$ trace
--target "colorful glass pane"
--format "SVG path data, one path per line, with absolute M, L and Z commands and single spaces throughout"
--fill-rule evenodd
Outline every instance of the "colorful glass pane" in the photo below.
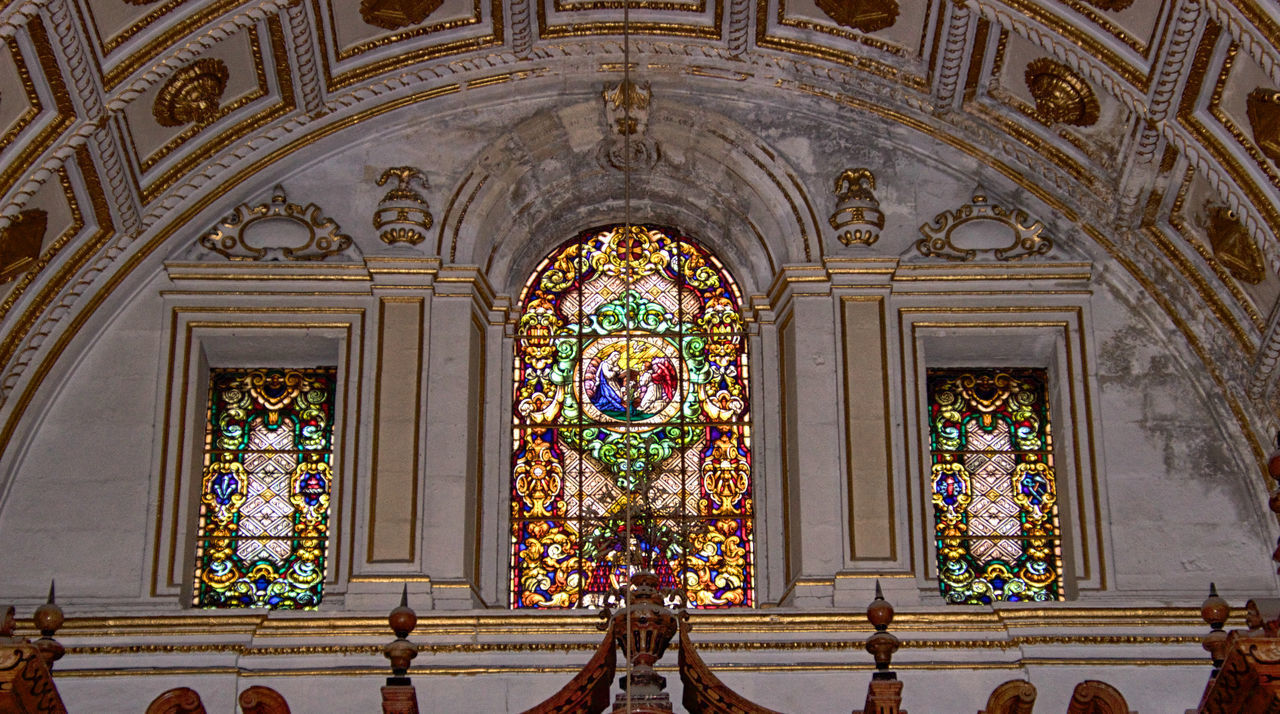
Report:
M 533 273 L 521 298 L 514 370 L 511 599 L 512 607 L 596 607 L 615 604 L 617 589 L 638 566 L 655 570 L 673 601 L 701 608 L 753 606 L 753 520 L 747 351 L 739 292 L 725 269 L 708 251 L 672 230 L 645 226 L 615 226 L 586 232 L 554 252 Z
M 927 376 L 930 411 L 932 465 L 929 485 L 934 506 L 940 588 L 945 599 L 951 603 L 988 604 L 994 601 L 1048 601 L 1065 599 L 1061 585 L 1062 557 L 1045 371 L 1037 369 L 979 369 L 970 370 L 929 370 Z
M 310 609 L 321 601 L 328 539 L 328 513 L 333 475 L 331 468 L 336 369 L 332 368 L 300 369 L 215 369 L 211 371 L 195 573 L 194 606 L 209 608 L 258 607 L 284 609 Z

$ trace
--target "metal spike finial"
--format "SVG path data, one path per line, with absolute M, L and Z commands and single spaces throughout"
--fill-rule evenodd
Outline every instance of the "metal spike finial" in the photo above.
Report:
M 402 596 L 399 605 L 401 607 L 408 607 L 407 592 L 407 582 L 403 584 Z
M 875 599 L 884 599 L 882 590 L 880 582 L 877 578 L 875 582 Z
M 47 604 L 55 604 L 55 586 L 56 580 L 51 578 L 51 581 L 47 599 Z

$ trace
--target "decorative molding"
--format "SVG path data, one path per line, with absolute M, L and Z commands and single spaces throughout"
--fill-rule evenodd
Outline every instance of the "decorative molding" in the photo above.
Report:
M 52 34 L 59 46 L 73 90 L 72 97 L 83 117 L 90 119 L 100 116 L 104 110 L 101 76 L 90 60 L 92 56 L 89 43 L 82 33 L 82 26 L 75 20 L 69 0 L 50 0 L 47 5 Z
M 100 173 L 121 231 L 129 235 L 135 235 L 142 230 L 141 218 L 142 204 L 137 185 L 126 169 L 122 155 L 121 144 L 117 126 L 112 121 L 99 129 L 92 137 L 92 146 L 101 168 Z
M 332 219 L 322 215 L 322 209 L 314 203 L 305 207 L 289 202 L 283 188 L 276 186 L 269 202 L 253 206 L 246 203 L 240 205 L 216 226 L 199 239 L 199 245 L 232 260 L 272 261 L 285 260 L 323 260 L 353 248 L 352 238 L 340 232 L 340 228 Z M 252 243 L 247 239 L 251 228 L 260 223 L 264 229 L 271 221 L 286 221 L 301 227 L 307 234 L 306 242 L 290 244 L 283 242 L 289 238 L 288 234 L 271 233 Z
M 968 62 L 974 61 L 971 45 L 972 29 L 978 16 L 966 6 L 958 3 L 946 3 L 946 33 L 939 51 L 932 93 L 938 111 L 957 110 L 963 101 L 964 92 L 960 91 L 962 78 Z
M 1208 217 L 1206 231 L 1216 260 L 1220 263 L 1236 278 L 1244 282 L 1254 285 L 1261 283 L 1266 278 L 1266 269 L 1261 252 L 1253 239 L 1238 219 L 1237 214 L 1224 206 L 1218 205 L 1206 205 L 1205 210 Z
M 511 17 L 510 28 L 513 54 L 520 59 L 528 59 L 532 53 L 534 41 L 532 18 L 532 5 L 535 0 L 512 0 L 510 8 Z
M 181 69 L 172 75 L 160 90 L 153 105 L 152 115 L 161 126 L 176 127 L 188 124 L 209 122 L 217 117 L 219 106 L 229 78 L 229 70 L 221 60 L 214 58 L 203 58 Z
M 816 0 L 818 7 L 833 20 L 843 26 L 866 33 L 871 33 L 891 27 L 896 21 L 899 13 L 899 7 L 896 0 Z
M 361 16 L 366 23 L 388 30 L 393 30 L 421 23 L 443 4 L 443 0 L 362 0 L 360 7 Z
M 1254 141 L 1265 156 L 1276 164 L 1280 164 L 1280 91 L 1258 87 L 1247 96 L 1247 114 L 1253 135 Z
M 1068 66 L 1044 56 L 1028 64 L 1025 71 L 1026 84 L 1035 101 L 1035 118 L 1047 125 L 1062 123 L 1083 127 L 1091 126 L 1098 121 L 1100 110 L 1099 103 L 1088 83 Z
M 739 56 L 747 50 L 748 46 L 750 23 L 753 3 L 749 0 L 729 0 L 726 40 L 729 53 L 733 56 Z
M 394 179 L 396 183 L 379 202 L 373 218 L 373 226 L 379 233 L 379 238 L 387 244 L 406 243 L 416 246 L 426 240 L 428 231 L 434 222 L 427 200 L 414 189 L 415 185 L 425 190 L 429 189 L 427 178 L 421 170 L 407 166 L 386 169 L 377 180 L 377 185 L 382 186 Z
M 952 211 L 940 213 L 933 220 L 932 224 L 922 224 L 919 229 L 925 237 L 916 242 L 917 249 L 923 256 L 940 257 L 955 261 L 972 261 L 981 253 L 1002 261 L 1010 261 L 1047 253 L 1053 246 L 1052 238 L 1041 235 L 1044 225 L 1038 220 L 1032 220 L 1025 211 L 990 202 L 983 189 L 979 188 L 974 192 L 970 202 Z M 994 224 L 1000 226 L 1011 235 L 1012 243 L 1002 247 L 985 247 L 981 243 L 970 245 L 968 240 L 954 241 L 958 229 L 982 224 Z
M 310 15 L 306 12 L 303 2 L 287 4 L 284 11 L 285 29 L 293 61 L 291 70 L 294 75 L 294 82 L 299 92 L 299 105 L 306 114 L 313 114 L 323 109 L 323 79 L 319 70 L 319 54 L 322 50 L 318 38 L 317 28 L 313 25 Z
M 1176 108 L 1177 90 L 1183 86 L 1193 67 L 1189 59 L 1205 25 L 1200 3 L 1195 0 L 1177 0 L 1177 6 L 1169 26 L 1169 37 L 1163 47 L 1160 60 L 1153 73 L 1146 112 L 1147 123 L 1142 126 L 1135 148 L 1135 156 L 1139 161 L 1146 162 L 1153 158 L 1159 143 L 1160 133 L 1153 123 L 1166 120 L 1172 110 Z
M 835 180 L 834 192 L 838 200 L 836 209 L 829 218 L 830 225 L 837 231 L 837 239 L 846 246 L 855 244 L 872 245 L 879 239 L 880 231 L 884 226 L 884 216 L 873 193 L 876 186 L 875 177 L 868 168 L 845 169 Z

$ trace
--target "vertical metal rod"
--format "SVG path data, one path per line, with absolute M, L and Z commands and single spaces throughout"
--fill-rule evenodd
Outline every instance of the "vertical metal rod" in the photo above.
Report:
M 624 282 L 624 301 L 629 299 L 633 281 L 631 260 L 632 221 L 631 204 L 631 129 L 630 36 L 629 0 L 623 0 L 623 80 L 621 90 L 624 115 L 623 125 L 624 233 L 622 237 L 626 251 Z M 633 507 L 635 500 L 635 461 L 631 456 L 633 433 L 631 428 L 633 420 L 632 407 L 634 399 L 634 378 L 628 378 L 625 383 L 627 399 L 625 448 L 626 454 L 627 503 L 625 517 L 625 531 L 623 539 L 625 572 L 627 580 L 624 605 L 627 612 L 625 637 L 630 638 L 632 622 L 632 594 L 630 583 L 633 568 L 632 554 Z M 627 667 L 626 714 L 632 713 L 632 681 L 633 667 L 631 653 L 627 651 Z M 624 342 L 627 355 L 628 373 L 632 365 L 632 332 L 628 327 Z M 628 651 L 636 644 L 628 640 Z

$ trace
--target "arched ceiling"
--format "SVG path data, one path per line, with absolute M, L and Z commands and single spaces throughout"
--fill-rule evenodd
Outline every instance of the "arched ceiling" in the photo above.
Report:
M 1280 10 L 1267 0 L 644 0 L 631 3 L 632 59 L 638 75 L 678 94 L 685 117 L 695 116 L 699 94 L 743 104 L 737 127 L 698 136 L 766 134 L 791 108 L 846 123 L 865 145 L 881 135 L 943 162 L 961 156 L 1088 238 L 1105 265 L 1126 272 L 1171 319 L 1223 390 L 1241 422 L 1259 433 L 1273 426 L 1280 342 L 1280 240 Z M 15 0 L 0 10 L 0 281 L 0 416 L 2 449 L 41 379 L 77 330 L 141 265 L 153 264 L 242 200 L 247 190 L 280 181 L 376 130 L 419 126 L 422 143 L 431 143 L 434 118 L 448 116 L 455 130 L 471 110 L 474 132 L 492 134 L 476 161 L 501 152 L 500 132 L 518 127 L 506 105 L 548 106 L 561 93 L 579 105 L 620 76 L 622 2 L 608 0 Z M 741 149 L 725 170 L 776 178 L 779 200 L 819 203 L 793 230 L 822 230 L 833 176 L 796 178 L 764 143 Z M 469 172 L 430 188 L 433 206 L 466 194 L 494 206 L 502 195 Z M 766 232 L 751 212 L 757 197 L 741 195 L 743 225 Z M 688 152 L 714 156 L 714 141 L 688 140 Z M 673 138 L 683 124 L 668 117 L 654 119 Z M 524 146 L 536 144 L 536 123 L 525 124 Z

